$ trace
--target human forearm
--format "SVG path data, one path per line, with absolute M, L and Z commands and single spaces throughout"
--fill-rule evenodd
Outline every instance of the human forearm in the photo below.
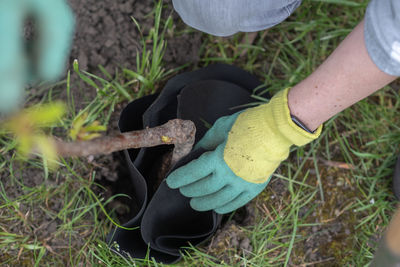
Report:
M 381 71 L 374 63 L 368 55 L 364 39 L 364 21 L 362 21 L 345 39 L 325 61 L 322 65 L 315 70 L 311 75 L 291 89 L 288 96 L 288 102 L 291 113 L 302 121 L 309 129 L 314 130 L 321 124 L 336 114 L 378 90 L 392 81 L 396 78 Z

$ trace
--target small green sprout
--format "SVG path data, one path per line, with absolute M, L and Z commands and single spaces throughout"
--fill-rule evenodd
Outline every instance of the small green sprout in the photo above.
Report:
M 75 140 L 84 141 L 93 139 L 100 136 L 99 132 L 105 131 L 106 130 L 106 126 L 100 125 L 101 124 L 97 121 L 92 122 L 85 126 L 86 120 L 87 122 L 88 114 L 86 113 L 82 113 L 82 114 L 76 117 L 73 122 L 70 130 L 69 133 L 70 138 L 75 141 Z
M 52 139 L 47 136 L 44 130 L 55 125 L 62 117 L 65 113 L 65 105 L 59 102 L 52 103 L 36 105 L 23 110 L 10 118 L 1 124 L 2 128 L 10 132 L 14 135 L 17 142 L 17 150 L 22 157 L 25 158 L 31 153 L 38 152 L 43 155 L 43 159 L 49 163 L 49 167 L 55 167 L 55 163 L 57 158 L 57 152 Z

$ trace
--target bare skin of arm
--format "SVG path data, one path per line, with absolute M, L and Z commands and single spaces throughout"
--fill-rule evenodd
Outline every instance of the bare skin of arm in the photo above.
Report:
M 291 89 L 288 96 L 288 103 L 291 114 L 296 116 L 302 122 L 311 130 L 315 130 L 320 125 L 338 113 L 357 102 L 385 86 L 397 78 L 381 71 L 373 62 L 368 55 L 364 39 L 364 21 L 361 21 L 357 27 L 350 33 L 329 57 L 324 62 L 319 68 L 314 71 L 311 75 Z M 393 218 L 388 229 L 385 237 L 386 243 L 389 249 L 396 254 L 400 256 L 400 207 Z
M 295 116 L 311 130 L 315 130 L 321 124 L 343 110 L 380 89 L 397 78 L 381 71 L 370 58 L 367 52 L 364 39 L 364 21 L 361 21 L 358 25 L 342 42 L 326 60 L 309 76 L 290 90 L 288 97 L 288 103 L 291 114 Z

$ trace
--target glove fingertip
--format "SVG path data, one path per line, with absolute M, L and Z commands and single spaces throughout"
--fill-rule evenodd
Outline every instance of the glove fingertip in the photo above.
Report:
M 43 31 L 40 49 L 39 73 L 40 77 L 46 80 L 53 81 L 59 78 L 62 74 L 66 66 L 66 62 L 71 47 L 75 25 L 75 19 L 74 15 L 68 6 L 65 5 L 54 9 L 59 14 L 42 14 L 43 18 L 41 22 L 41 27 Z
M 231 209 L 227 209 L 223 207 L 219 208 L 214 209 L 215 212 L 222 215 L 230 213 L 236 209 L 229 210 Z
M 16 78 L 17 79 L 7 79 L 7 77 L 0 76 L 3 77 L 0 87 L 0 113 L 5 114 L 15 111 L 22 102 L 24 94 L 24 86 L 22 81 Z
M 8 114 L 13 112 L 17 110 L 18 107 L 21 103 L 22 97 L 22 93 L 19 92 L 19 89 L 18 92 L 16 91 L 15 90 L 16 94 L 8 95 L 5 98 L 0 92 L 0 99 L 1 97 L 0 104 L 0 113 L 3 114 Z
M 197 150 L 203 148 L 201 149 L 209 150 L 209 148 L 204 140 L 204 138 L 202 139 L 194 146 L 193 150 Z
M 176 189 L 180 187 L 175 176 L 169 175 L 171 176 L 168 176 L 166 180 L 166 184 L 172 189 Z
M 227 138 L 227 135 L 238 115 L 239 114 L 233 114 L 233 115 L 221 117 L 215 122 L 213 126 L 209 129 L 201 140 L 196 144 L 195 149 L 202 148 L 206 150 L 213 150 L 221 143 Z
M 190 205 L 194 210 L 202 212 L 205 211 L 211 210 L 210 208 L 206 207 L 205 206 L 201 204 L 201 202 L 196 200 L 196 198 L 192 198 L 190 201 Z

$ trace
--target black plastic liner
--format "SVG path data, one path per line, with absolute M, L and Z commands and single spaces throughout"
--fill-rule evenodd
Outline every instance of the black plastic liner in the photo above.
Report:
M 128 255 L 134 258 L 153 258 L 158 262 L 168 264 L 178 261 L 181 257 L 181 249 L 190 245 L 196 246 L 211 237 L 216 231 L 222 216 L 212 211 L 204 212 L 199 212 L 192 209 L 189 204 L 190 199 L 180 194 L 179 190 L 170 189 L 163 180 L 157 189 L 157 184 L 154 180 L 156 169 L 165 154 L 171 151 L 172 147 L 166 145 L 152 148 L 132 149 L 125 152 L 134 189 L 133 193 L 140 209 L 136 215 L 123 226 L 128 228 L 139 227 L 135 230 L 116 229 L 109 234 L 108 241 L 112 249 L 116 250 L 123 255 Z M 158 126 L 176 118 L 191 120 L 196 124 L 196 142 L 198 142 L 212 124 L 220 117 L 230 115 L 248 107 L 246 104 L 256 102 L 251 96 L 254 89 L 261 87 L 261 82 L 245 71 L 233 66 L 218 64 L 195 71 L 178 75 L 169 81 L 159 95 L 150 95 L 131 102 L 122 112 L 119 123 L 119 129 L 123 132 Z M 200 156 L 205 151 L 197 150 L 190 153 L 171 168 L 177 168 Z

